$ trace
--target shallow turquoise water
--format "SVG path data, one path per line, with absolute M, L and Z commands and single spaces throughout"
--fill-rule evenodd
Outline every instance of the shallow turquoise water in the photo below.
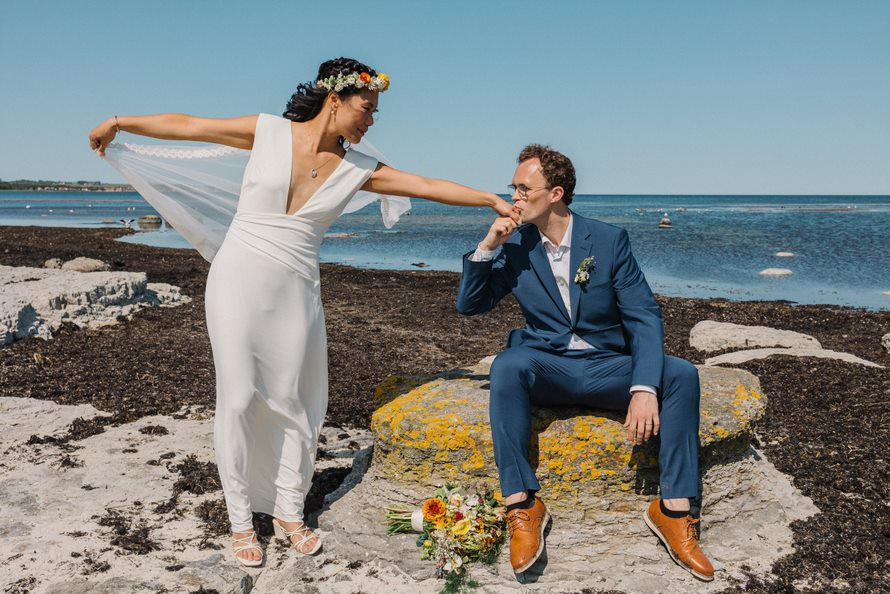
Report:
M 688 297 L 726 297 L 734 299 L 782 299 L 802 303 L 827 303 L 890 310 L 890 268 L 890 196 L 577 196 L 571 208 L 577 213 L 627 228 L 635 254 L 655 292 Z M 330 230 L 321 251 L 322 261 L 377 268 L 412 269 L 414 264 L 426 263 L 429 269 L 460 270 L 462 254 L 472 249 L 484 235 L 494 215 L 486 209 L 460 209 L 414 199 L 412 214 L 404 218 L 391 230 L 384 229 L 376 206 L 342 217 Z M 135 219 L 155 211 L 136 194 L 0 192 L 0 225 L 28 225 L 90 227 L 103 226 L 101 220 Z M 122 240 L 171 247 L 187 247 L 175 231 L 167 230 L 139 233 Z M 757 272 L 770 267 L 789 268 L 795 273 L 791 277 L 771 278 L 759 276 Z M 665 212 L 674 222 L 670 229 L 658 229 L 658 222 Z M 792 259 L 774 256 L 780 250 L 794 252 Z

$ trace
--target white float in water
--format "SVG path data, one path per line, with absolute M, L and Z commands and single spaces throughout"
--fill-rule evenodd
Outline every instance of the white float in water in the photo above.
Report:
M 795 253 L 781 251 L 774 254 L 775 257 L 795 257 L 796 255 Z
M 762 276 L 769 276 L 774 277 L 789 276 L 794 274 L 790 269 L 782 268 L 768 268 L 757 273 Z

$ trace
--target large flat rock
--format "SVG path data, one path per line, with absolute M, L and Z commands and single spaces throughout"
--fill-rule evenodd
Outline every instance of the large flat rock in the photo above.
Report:
M 377 397 L 382 404 L 372 416 L 372 431 L 375 435 L 374 466 L 379 474 L 397 482 L 431 487 L 447 481 L 463 484 L 481 483 L 497 491 L 497 473 L 488 418 L 488 360 L 471 369 L 456 370 L 428 378 L 391 378 L 379 386 Z M 623 413 L 586 409 L 553 409 L 534 407 L 531 455 L 543 491 L 549 494 L 551 506 L 577 516 L 585 504 L 605 498 L 611 501 L 635 501 L 640 493 L 655 493 L 658 475 L 657 444 L 654 440 L 644 446 L 634 446 L 627 438 Z M 707 463 L 732 457 L 749 446 L 754 422 L 761 417 L 766 406 L 757 377 L 743 370 L 705 367 L 699 371 L 702 388 L 700 438 L 702 460 Z
M 482 584 L 479 591 L 492 593 L 609 591 L 614 590 L 630 593 L 719 592 L 734 584 L 744 584 L 750 576 L 768 576 L 775 561 L 793 552 L 793 534 L 789 524 L 817 513 L 818 509 L 791 484 L 790 480 L 765 459 L 762 453 L 750 447 L 732 460 L 709 466 L 702 476 L 701 545 L 717 569 L 715 582 L 702 583 L 674 564 L 641 518 L 648 501 L 646 497 L 617 501 L 591 501 L 577 515 L 565 510 L 552 510 L 553 521 L 542 557 L 518 583 L 510 566 L 507 546 L 494 567 L 469 564 L 470 578 Z M 357 457 L 353 470 L 339 490 L 328 497 L 329 507 L 317 519 L 326 536 L 326 547 L 349 559 L 364 559 L 402 575 L 390 576 L 390 592 L 429 594 L 441 591 L 443 583 L 434 579 L 432 562 L 420 560 L 415 534 L 387 536 L 383 509 L 388 502 L 417 506 L 433 489 L 393 481 L 371 465 L 372 452 L 368 451 Z M 365 592 L 379 591 L 371 582 Z M 542 491 L 541 496 L 550 504 L 549 493 Z
M 771 347 L 821 349 L 821 345 L 818 340 L 811 336 L 793 331 L 775 329 L 762 326 L 750 326 L 707 320 L 697 323 L 690 331 L 689 341 L 691 346 L 700 351 L 711 352 L 740 349 L 751 349 L 761 347 Z
M 777 355 L 831 359 L 862 365 L 868 367 L 883 368 L 883 366 L 848 353 L 818 348 L 760 348 L 726 353 L 706 359 L 705 364 L 709 366 L 724 365 L 737 365 L 748 361 L 766 358 Z
M 191 302 L 190 298 L 181 294 L 178 288 L 171 285 L 148 283 L 144 272 L 81 272 L 55 269 L 0 266 L 0 346 L 31 335 L 47 339 L 57 332 L 62 323 L 68 322 L 83 327 L 94 328 L 117 323 L 119 317 L 129 318 L 141 308 L 152 306 L 173 306 Z

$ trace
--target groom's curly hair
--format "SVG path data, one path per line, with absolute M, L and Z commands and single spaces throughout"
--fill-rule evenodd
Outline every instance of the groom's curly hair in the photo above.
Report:
M 530 159 L 537 158 L 541 163 L 543 175 L 550 188 L 562 187 L 564 192 L 561 200 L 568 206 L 572 201 L 576 182 L 575 169 L 570 159 L 561 153 L 546 145 L 534 144 L 528 144 L 520 153 L 517 162 L 521 163 Z

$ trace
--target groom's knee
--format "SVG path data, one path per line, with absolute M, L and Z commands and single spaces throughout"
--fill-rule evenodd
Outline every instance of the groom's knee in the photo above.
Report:
M 698 370 L 692 363 L 684 359 L 672 356 L 666 356 L 664 368 L 664 385 L 665 391 L 671 391 L 687 395 L 691 398 L 698 399 L 700 391 Z
M 503 351 L 496 356 L 490 370 L 490 381 L 493 388 L 511 386 L 517 382 L 525 384 L 527 376 L 530 371 L 533 360 L 531 350 L 523 347 L 513 347 Z

